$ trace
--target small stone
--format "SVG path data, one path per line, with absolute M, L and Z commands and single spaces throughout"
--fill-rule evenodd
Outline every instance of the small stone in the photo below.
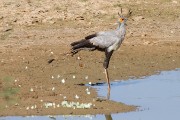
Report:
M 56 22 L 54 21 L 49 21 L 50 24 L 54 24 Z
M 142 34 L 141 37 L 146 37 L 148 35 L 146 34 Z
M 3 19 L 5 17 L 1 16 L 0 15 L 0 19 Z
M 172 3 L 177 4 L 178 2 L 174 0 L 173 2 L 172 0 Z
M 62 76 L 58 75 L 57 74 L 57 78 L 60 78 Z
M 54 102 L 53 104 L 53 108 L 56 108 L 56 104 Z
M 73 79 L 77 78 L 75 77 L 77 76 L 73 75 Z
M 28 69 L 27 65 L 25 68 L 26 69 Z
M 54 76 L 50 77 L 53 79 L 54 79 Z
M 90 91 L 88 91 L 87 94 L 90 95 Z
M 61 82 L 64 83 L 65 83 L 65 79 L 62 79 Z
M 29 110 L 29 106 L 25 108 L 27 109 L 25 110 Z
M 30 92 L 33 92 L 34 91 L 32 87 L 30 90 Z
M 87 81 L 88 77 L 88 76 L 86 76 L 85 78 Z
M 68 97 L 64 96 L 63 99 L 66 99 Z
M 31 109 L 34 109 L 34 106 L 31 106 Z
M 52 51 L 51 54 L 54 54 Z
M 89 91 L 88 87 L 86 90 L 87 91 Z
M 8 26 L 4 28 L 3 31 L 4 32 L 6 32 L 12 30 L 12 27 L 10 26 Z
M 78 56 L 77 59 L 80 60 L 81 60 L 81 57 Z
M 55 89 L 55 87 L 53 87 L 52 90 L 53 92 Z
M 79 96 L 77 95 L 74 97 L 77 99 L 79 99 Z
M 89 81 L 89 85 L 92 85 L 91 81 L 90 83 Z
M 20 104 L 16 103 L 15 106 L 18 106 Z
M 60 105 L 58 103 L 56 107 L 60 107 Z

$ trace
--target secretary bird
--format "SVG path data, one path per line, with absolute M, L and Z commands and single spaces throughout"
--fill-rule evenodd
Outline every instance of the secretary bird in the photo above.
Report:
M 122 14 L 122 8 L 121 10 L 121 14 L 118 13 L 119 17 L 118 22 L 118 26 L 116 30 L 108 31 L 99 32 L 85 37 L 85 38 L 79 41 L 74 42 L 70 44 L 72 48 L 71 47 L 71 52 L 72 56 L 82 50 L 87 50 L 92 51 L 96 50 L 105 52 L 105 57 L 103 65 L 105 71 L 107 83 L 108 83 L 108 88 L 110 91 L 110 82 L 108 72 L 108 68 L 110 59 L 114 51 L 118 49 L 122 43 L 125 37 L 126 31 L 126 25 L 127 17 L 124 17 Z M 129 9 L 129 14 L 130 16 L 131 12 Z

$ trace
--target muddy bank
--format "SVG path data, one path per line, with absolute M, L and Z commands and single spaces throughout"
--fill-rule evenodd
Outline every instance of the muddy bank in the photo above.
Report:
M 128 3 L 130 2 L 123 2 L 120 4 L 114 0 L 111 5 L 107 0 L 104 4 L 91 2 L 92 7 L 89 7 L 90 1 L 79 1 L 74 4 L 66 2 L 55 4 L 49 4 L 51 1 L 43 2 L 44 1 L 34 2 L 30 0 L 20 3 L 15 0 L 14 2 L 10 1 L 2 1 L 1 9 L 4 13 L 0 17 L 0 89 L 0 116 L 15 115 L 41 115 L 54 114 L 58 115 L 65 114 L 106 114 L 120 112 L 126 112 L 135 110 L 135 106 L 130 106 L 104 99 L 97 99 L 97 95 L 96 90 L 85 86 L 81 86 L 77 84 L 84 84 L 100 82 L 106 82 L 103 67 L 104 53 L 95 51 L 93 52 L 83 51 L 73 57 L 63 54 L 69 52 L 69 44 L 74 41 L 80 39 L 89 34 L 99 31 L 116 29 L 115 23 L 117 18 L 116 14 L 122 4 L 124 11 L 131 7 L 133 11 L 132 17 L 128 19 L 127 33 L 126 38 L 120 49 L 113 54 L 109 68 L 109 72 L 111 81 L 117 80 L 125 80 L 134 77 L 139 77 L 156 73 L 159 71 L 180 68 L 180 55 L 179 22 L 178 9 L 179 3 L 173 2 L 158 1 L 154 2 L 143 2 L 143 1 Z M 62 101 L 73 102 L 79 102 L 79 104 L 92 104 L 90 109 L 86 109 L 68 108 L 61 105 Z M 47 61 L 51 59 L 55 59 L 50 65 Z M 80 12 L 77 11 L 83 8 L 78 6 L 87 6 Z M 60 9 L 64 4 L 66 8 Z M 108 14 L 110 10 L 113 14 Z M 49 7 L 45 7 L 48 3 Z M 48 103 L 50 106 L 46 108 Z M 61 17 L 55 17 L 59 15 Z M 89 89 L 87 93 L 87 88 Z

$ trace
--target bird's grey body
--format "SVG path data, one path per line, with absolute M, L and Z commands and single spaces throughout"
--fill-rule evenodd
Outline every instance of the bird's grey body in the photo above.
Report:
M 118 22 L 118 28 L 116 30 L 100 32 L 87 36 L 83 39 L 79 41 L 71 43 L 72 48 L 71 51 L 72 55 L 76 54 L 77 53 L 81 50 L 91 50 L 91 51 L 95 50 L 104 51 L 105 53 L 105 59 L 103 65 L 105 70 L 107 81 L 110 89 L 109 77 L 107 69 L 109 64 L 110 59 L 114 51 L 118 49 L 123 41 L 125 37 L 126 31 L 125 27 L 126 25 L 125 23 L 127 19 L 122 16 L 120 16 L 120 18 Z
M 99 32 L 95 34 L 90 35 L 86 37 L 84 38 L 86 39 L 80 40 L 81 41 L 71 43 L 72 47 L 72 52 L 76 53 L 76 49 L 78 52 L 78 50 L 82 50 L 83 48 L 86 49 L 92 50 L 97 49 L 103 50 L 107 49 L 108 52 L 110 52 L 118 49 L 120 46 L 125 37 L 126 32 L 125 28 L 125 24 L 123 23 L 119 24 L 119 25 L 117 29 L 116 30 L 108 31 Z
M 98 46 L 101 48 L 107 49 L 108 52 L 115 50 L 117 50 L 120 46 L 125 37 L 126 32 L 124 24 L 121 24 L 121 26 L 119 26 L 117 30 L 104 32 L 99 32 L 97 37 L 95 37 L 89 40 L 93 45 Z

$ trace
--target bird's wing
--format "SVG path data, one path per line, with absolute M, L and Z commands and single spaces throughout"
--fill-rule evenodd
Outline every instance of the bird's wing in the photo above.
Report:
M 110 35 L 114 34 L 114 31 L 103 31 L 99 32 L 89 35 L 85 37 L 86 41 L 88 39 L 91 39 L 98 36 L 105 35 Z
M 118 41 L 118 37 L 114 35 L 100 35 L 98 36 L 93 38 L 89 40 L 90 42 L 91 43 L 96 46 L 100 47 L 101 48 L 108 48 L 109 47 Z

